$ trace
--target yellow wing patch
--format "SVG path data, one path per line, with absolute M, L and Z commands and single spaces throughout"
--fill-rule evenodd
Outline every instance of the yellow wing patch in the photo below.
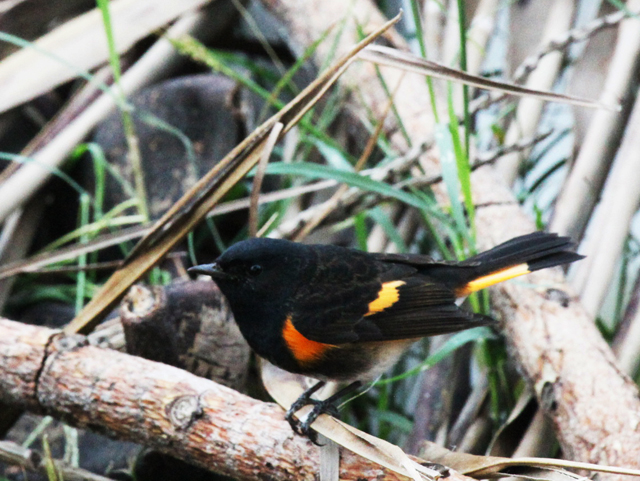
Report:
M 504 281 L 526 274 L 530 273 L 527 263 L 523 263 L 518 265 L 506 268 L 492 273 L 474 280 L 464 286 L 456 291 L 456 296 L 461 297 L 468 295 L 474 292 Z
M 378 297 L 368 305 L 368 311 L 364 316 L 369 316 L 382 311 L 385 309 L 390 307 L 398 301 L 400 296 L 397 288 L 406 284 L 404 281 L 397 280 L 399 281 L 394 281 L 383 283 L 381 289 L 378 294 Z
M 294 326 L 290 317 L 288 317 L 285 322 L 283 329 L 283 337 L 287 346 L 294 357 L 299 363 L 303 365 L 320 359 L 327 350 L 334 347 L 334 345 L 317 342 L 304 337 Z

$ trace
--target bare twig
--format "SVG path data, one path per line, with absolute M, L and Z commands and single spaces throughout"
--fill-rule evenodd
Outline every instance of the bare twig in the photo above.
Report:
M 273 127 L 267 143 L 259 161 L 254 178 L 250 200 L 249 213 L 249 237 L 255 237 L 258 231 L 258 207 L 261 188 L 269 159 L 281 132 L 284 126 L 281 122 L 277 122 Z
M 571 46 L 577 43 L 589 40 L 593 36 L 604 29 L 613 28 L 629 16 L 625 11 L 617 11 L 616 12 L 594 20 L 581 27 L 572 29 L 553 38 L 539 48 L 537 52 L 525 58 L 515 71 L 513 75 L 512 81 L 519 84 L 526 81 L 530 73 L 536 69 L 544 57 L 555 52 L 564 52 Z M 478 98 L 471 102 L 470 111 L 474 113 L 507 98 L 506 94 L 494 94 L 488 93 L 478 97 Z M 610 96 L 606 98 L 601 98 L 601 103 L 613 105 L 621 99 L 614 96 Z M 631 9 L 631 13 L 636 15 L 640 14 L 640 10 L 635 11 Z M 616 115 L 611 112 L 610 115 Z

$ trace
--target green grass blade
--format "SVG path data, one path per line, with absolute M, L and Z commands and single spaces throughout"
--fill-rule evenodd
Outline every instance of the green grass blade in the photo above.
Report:
M 140 151 L 130 108 L 120 109 L 124 131 L 129 153 L 128 158 L 133 173 L 136 196 L 139 200 L 138 207 L 140 214 L 149 220 L 148 202 Z M 105 32 L 107 39 L 110 65 L 114 76 L 114 83 L 117 88 L 117 95 L 124 99 L 124 95 L 120 87 L 121 71 L 120 60 L 115 43 L 113 32 L 108 0 L 96 0 L 99 9 L 102 15 Z
M 447 125 L 441 124 L 437 124 L 435 128 L 435 141 L 440 153 L 440 161 L 442 168 L 442 175 L 446 190 L 450 201 L 451 213 L 456 225 L 459 234 L 464 235 L 468 229 L 464 213 L 463 205 L 460 200 L 460 180 L 458 174 L 455 143 L 452 134 L 452 130 Z
M 383 182 L 377 181 L 356 173 L 348 172 L 322 165 L 302 162 L 290 164 L 280 162 L 272 163 L 267 166 L 267 174 L 292 175 L 298 175 L 313 179 L 332 179 L 366 191 L 378 193 L 384 196 L 396 199 L 414 207 L 421 209 L 430 208 L 422 199 L 410 193 L 403 191 Z
M 79 313 L 84 305 L 85 293 L 87 276 L 85 271 L 82 270 L 77 273 L 76 286 L 76 293 L 75 314 Z M 86 195 L 82 195 L 80 199 L 80 217 L 79 228 L 82 228 L 89 224 L 90 218 L 90 203 L 89 199 Z M 81 268 L 86 267 L 87 263 L 87 254 L 81 254 L 78 258 L 78 266 Z M 83 244 L 87 243 L 89 239 L 88 235 L 85 233 L 80 236 L 80 243 Z

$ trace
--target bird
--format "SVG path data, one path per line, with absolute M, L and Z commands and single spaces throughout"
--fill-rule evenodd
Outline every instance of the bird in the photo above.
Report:
M 513 239 L 460 262 L 442 261 L 420 254 L 370 253 L 335 245 L 305 244 L 279 239 L 253 238 L 236 243 L 219 256 L 214 263 L 190 267 L 189 273 L 211 276 L 226 298 L 242 335 L 256 354 L 284 370 L 313 378 L 318 381 L 295 401 L 284 417 L 295 432 L 314 439 L 310 426 L 321 413 L 336 414 L 335 402 L 368 382 L 375 380 L 391 367 L 408 348 L 419 339 L 492 324 L 493 318 L 472 312 L 460 306 L 460 300 L 472 293 L 500 282 L 541 269 L 574 262 L 584 257 L 575 252 L 571 239 L 551 233 L 534 232 Z M 330 380 L 347 386 L 325 400 L 317 400 L 310 397 Z M 302 423 L 293 415 L 308 403 L 315 406 Z

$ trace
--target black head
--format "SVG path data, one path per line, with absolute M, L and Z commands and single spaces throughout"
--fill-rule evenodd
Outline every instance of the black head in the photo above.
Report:
M 190 268 L 189 272 L 210 275 L 218 285 L 229 301 L 236 318 L 240 322 L 243 314 L 263 317 L 266 311 L 272 311 L 276 308 L 284 308 L 295 291 L 301 279 L 306 277 L 315 264 L 315 256 L 310 246 L 278 239 L 250 239 L 236 244 L 223 253 L 213 264 L 201 265 Z

